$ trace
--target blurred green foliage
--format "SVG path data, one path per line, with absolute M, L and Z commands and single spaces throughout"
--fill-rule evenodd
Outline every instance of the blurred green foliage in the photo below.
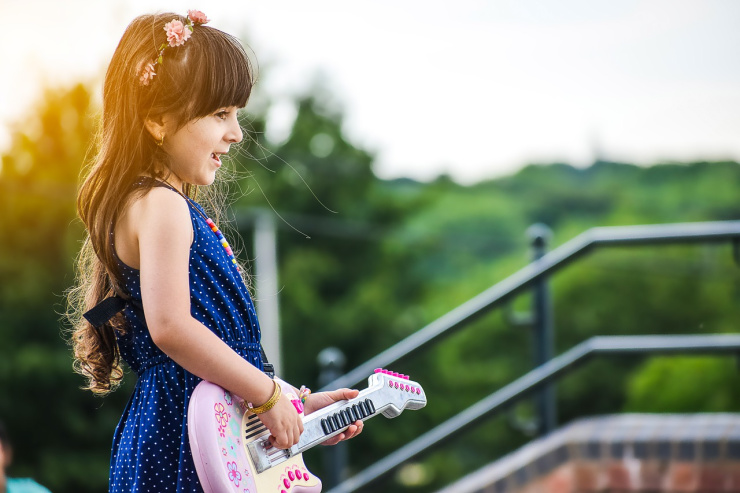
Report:
M 278 143 L 264 140 L 265 114 L 242 116 L 252 138 L 232 160 L 237 194 L 232 209 L 242 241 L 241 258 L 250 260 L 254 211 L 266 210 L 277 219 L 281 321 L 286 379 L 317 388 L 317 352 L 332 345 L 346 353 L 349 370 L 528 264 L 530 254 L 525 231 L 533 222 L 545 223 L 554 230 L 553 247 L 594 226 L 740 219 L 740 165 L 733 162 L 664 164 L 647 167 L 601 162 L 581 170 L 565 164 L 531 165 L 510 176 L 463 187 L 443 175 L 429 184 L 406 179 L 385 181 L 373 176 L 373 154 L 350 143 L 342 133 L 342 115 L 319 92 L 297 99 L 297 117 L 288 140 Z M 11 476 L 32 476 L 56 492 L 89 492 L 105 490 L 111 437 L 136 375 L 128 373 L 123 388 L 102 400 L 78 389 L 83 380 L 72 373 L 70 353 L 63 336 L 64 290 L 73 283 L 73 260 L 83 233 L 74 215 L 75 189 L 91 140 L 97 109 L 85 85 L 52 91 L 15 127 L 10 149 L 3 155 L 0 184 L 0 417 L 7 423 L 16 451 Z M 558 354 L 593 335 L 735 332 L 740 314 L 740 269 L 733 261 L 729 244 L 601 250 L 556 274 L 552 280 Z M 393 368 L 424 384 L 430 403 L 424 410 L 403 415 L 393 422 L 371 421 L 363 434 L 347 444 L 355 472 L 527 372 L 531 367 L 531 333 L 510 316 L 529 310 L 529 295 L 521 295 L 504 310 L 494 310 L 440 343 Z M 739 379 L 733 358 L 665 358 L 596 359 L 558 383 L 559 420 L 563 423 L 583 415 L 620 412 L 735 412 L 740 408 Z M 525 401 L 380 482 L 366 491 L 430 491 L 506 453 L 530 439 L 532 405 Z M 321 475 L 320 453 L 308 452 L 306 462 Z

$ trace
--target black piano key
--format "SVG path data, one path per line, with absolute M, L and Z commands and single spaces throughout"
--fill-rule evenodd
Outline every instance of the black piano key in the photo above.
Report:
M 353 409 L 351 406 L 346 409 L 346 410 L 349 417 L 352 422 L 354 422 L 358 420 L 359 419 L 355 414 Z
M 372 414 L 372 413 L 369 406 L 368 407 L 367 401 L 362 401 L 361 404 L 362 408 L 364 409 L 368 416 Z
M 337 412 L 335 415 L 337 418 L 342 427 L 348 426 L 349 424 L 346 419 L 343 413 L 340 411 L 341 412 Z
M 353 423 L 356 420 L 353 420 L 348 410 L 347 409 L 343 409 L 341 412 L 346 421 L 348 425 Z
M 336 431 L 337 428 L 335 424 L 331 418 L 331 416 L 327 416 L 326 420 L 330 430 L 332 432 Z
M 369 408 L 370 412 L 370 414 L 374 414 L 375 412 L 375 407 L 372 401 L 368 398 L 365 402 L 366 402 Z
M 367 415 L 366 411 L 361 404 L 362 403 L 358 403 L 356 406 L 356 409 L 362 417 L 363 418 L 367 417 Z
M 321 419 L 321 425 L 323 430 L 326 435 L 328 435 L 331 433 L 331 429 L 326 419 Z
M 334 426 L 334 430 L 338 430 L 342 427 L 341 426 L 338 419 L 337 419 L 336 415 L 332 415 L 331 418 L 331 420 Z

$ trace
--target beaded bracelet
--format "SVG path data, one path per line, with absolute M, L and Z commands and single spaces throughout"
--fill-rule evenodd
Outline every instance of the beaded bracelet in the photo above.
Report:
M 274 385 L 274 391 L 272 395 L 269 400 L 260 406 L 254 407 L 251 402 L 247 402 L 247 407 L 252 413 L 257 414 L 265 413 L 274 407 L 279 400 L 282 393 L 281 387 L 277 381 L 273 379 Z
M 304 405 L 308 397 L 311 393 L 311 389 L 306 387 L 304 384 L 300 389 L 299 392 L 299 398 L 301 401 Z

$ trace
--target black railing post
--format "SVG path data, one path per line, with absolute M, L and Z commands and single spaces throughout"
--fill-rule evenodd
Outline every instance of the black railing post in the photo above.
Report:
M 322 447 L 323 451 L 323 458 L 325 473 L 323 477 L 324 486 L 328 489 L 340 484 L 345 479 L 344 475 L 348 461 L 348 453 L 345 441 L 341 442 L 333 446 L 327 447 Z M 324 348 L 318 355 L 317 360 L 320 369 L 319 378 L 319 386 L 323 387 L 343 374 L 346 359 L 343 353 L 338 348 L 332 347 Z
M 554 330 L 552 301 L 550 294 L 548 276 L 544 275 L 533 282 L 533 342 L 534 364 L 535 368 L 544 365 L 554 356 Z M 554 430 L 557 425 L 557 415 L 555 385 L 551 383 L 544 386 L 535 397 L 537 416 L 538 435 L 544 435 Z M 553 232 L 546 225 L 537 223 L 529 227 L 527 231 L 532 247 L 533 262 L 535 263 L 545 256 Z

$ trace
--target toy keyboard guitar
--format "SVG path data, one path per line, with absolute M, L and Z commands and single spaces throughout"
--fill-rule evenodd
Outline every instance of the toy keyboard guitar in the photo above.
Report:
M 269 432 L 257 416 L 248 411 L 243 400 L 213 383 L 202 381 L 195 389 L 190 401 L 188 412 L 188 431 L 193 458 L 200 481 L 206 493 L 317 493 L 321 491 L 321 481 L 307 470 L 302 458 L 302 452 L 342 432 L 357 420 L 365 420 L 379 414 L 393 419 L 405 409 L 420 409 L 426 405 L 426 395 L 418 383 L 409 380 L 407 376 L 385 370 L 377 369 L 368 379 L 368 387 L 355 398 L 336 402 L 305 417 L 301 414 L 304 430 L 298 443 L 290 449 L 267 448 Z M 287 394 L 293 400 L 295 395 Z

